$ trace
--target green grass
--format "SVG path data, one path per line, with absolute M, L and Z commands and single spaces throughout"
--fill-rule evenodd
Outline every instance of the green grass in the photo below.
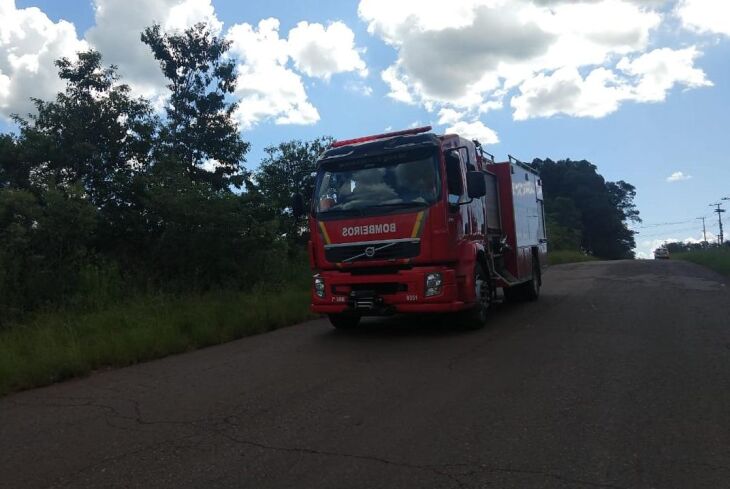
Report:
M 598 259 L 592 256 L 584 254 L 578 251 L 565 250 L 548 251 L 548 259 L 550 265 L 557 265 L 561 264 L 591 261 L 595 261 Z
M 140 298 L 94 312 L 60 312 L 39 314 L 25 323 L 0 331 L 0 395 L 14 391 L 48 384 L 68 378 L 83 375 L 102 367 L 118 367 L 215 344 L 293 324 L 311 317 L 309 310 L 310 297 L 307 286 L 293 286 L 283 290 L 262 290 L 245 293 L 235 292 L 220 292 L 190 297 L 157 296 Z
M 725 275 L 730 276 L 730 248 L 715 248 L 711 249 L 677 253 L 672 253 L 670 258 L 688 261 L 705 266 Z

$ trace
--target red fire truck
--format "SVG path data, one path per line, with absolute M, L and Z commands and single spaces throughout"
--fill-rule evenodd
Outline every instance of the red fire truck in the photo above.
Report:
M 305 208 L 303 196 L 294 196 L 294 214 L 308 213 L 310 230 L 309 255 L 313 272 L 311 311 L 328 315 L 335 328 L 354 328 L 363 316 L 403 313 L 457 313 L 459 326 L 478 327 L 486 323 L 488 307 L 499 300 L 536 300 L 540 292 L 541 272 L 546 262 L 547 244 L 544 221 L 542 182 L 534 169 L 510 156 L 509 161 L 498 164 L 478 143 L 453 134 L 436 135 L 427 127 L 338 141 L 318 161 L 315 190 L 310 206 Z

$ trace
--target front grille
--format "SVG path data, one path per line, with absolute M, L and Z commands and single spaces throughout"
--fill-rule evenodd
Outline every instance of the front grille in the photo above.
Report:
M 410 265 L 392 265 L 390 266 L 378 266 L 372 267 L 372 266 L 348 269 L 347 272 L 355 276 L 382 275 L 393 275 L 398 274 L 399 271 L 404 270 L 410 270 L 414 267 Z
M 369 291 L 377 295 L 392 295 L 400 292 L 404 292 L 408 290 L 407 284 L 403 283 L 367 283 L 363 284 L 354 284 L 350 287 L 357 297 L 358 292 L 367 294 Z
M 389 260 L 403 259 L 417 257 L 420 253 L 420 240 L 416 239 L 407 239 L 405 240 L 379 241 L 356 243 L 349 245 L 329 245 L 325 246 L 325 256 L 328 261 L 334 263 Z

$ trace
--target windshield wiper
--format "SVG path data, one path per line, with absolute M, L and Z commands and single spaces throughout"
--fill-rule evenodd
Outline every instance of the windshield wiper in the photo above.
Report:
M 321 215 L 333 216 L 336 215 L 349 215 L 362 216 L 363 210 L 362 208 L 353 208 L 349 209 L 332 209 L 324 211 L 319 211 L 318 214 Z
M 372 208 L 393 208 L 395 209 L 400 208 L 423 207 L 427 207 L 429 204 L 422 202 L 410 201 L 412 202 L 402 202 L 396 203 L 382 204 L 369 207 Z

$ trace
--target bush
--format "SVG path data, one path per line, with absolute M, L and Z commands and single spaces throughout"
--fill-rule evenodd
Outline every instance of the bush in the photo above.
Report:
M 705 266 L 725 275 L 730 276 L 730 247 L 716 247 L 703 250 L 697 250 L 686 252 L 675 253 L 670 256 L 673 258 L 688 261 Z

